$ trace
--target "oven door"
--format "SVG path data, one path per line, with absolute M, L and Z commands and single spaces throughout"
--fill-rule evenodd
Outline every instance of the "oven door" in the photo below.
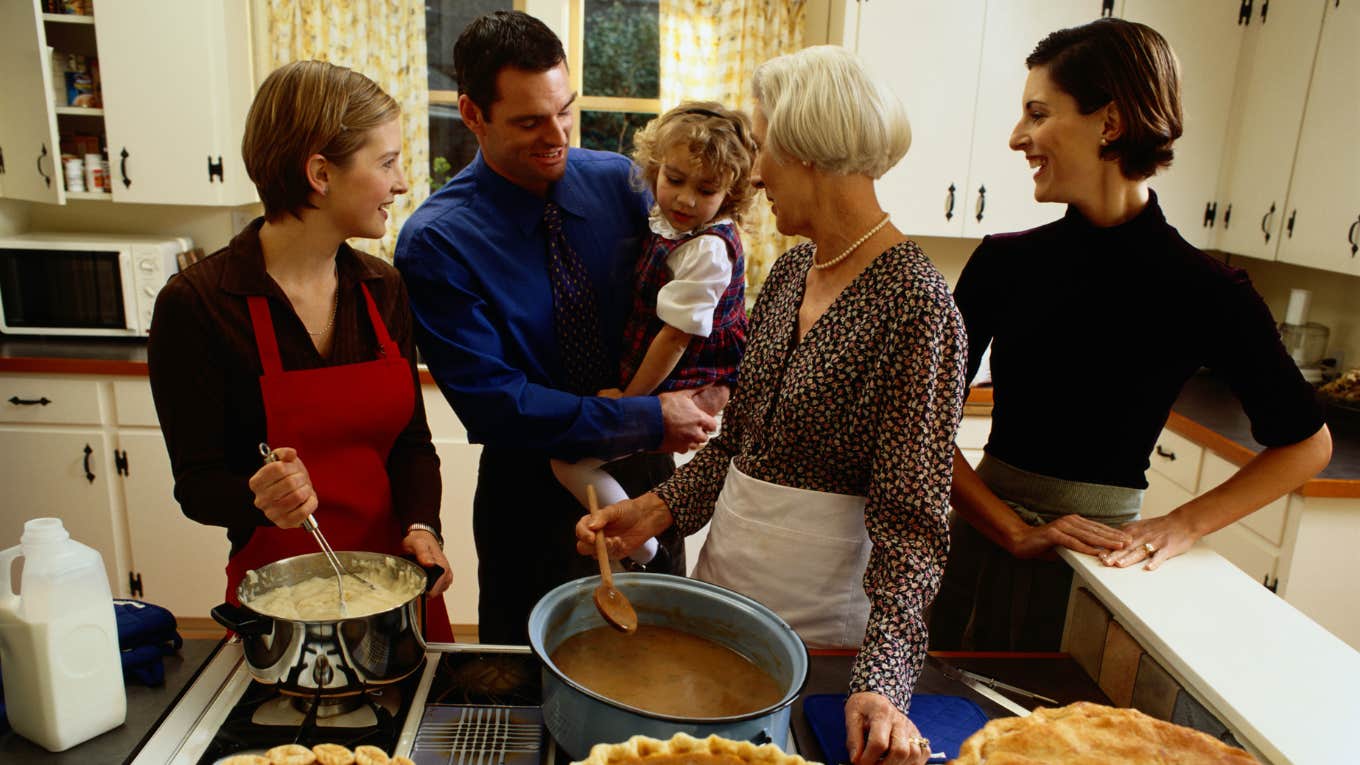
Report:
M 131 273 L 131 251 L 118 247 L 77 247 L 30 248 L 14 247 L 0 249 L 0 331 L 11 334 L 56 335 L 105 335 L 124 336 L 138 334 L 134 325 L 135 309 L 134 280 Z

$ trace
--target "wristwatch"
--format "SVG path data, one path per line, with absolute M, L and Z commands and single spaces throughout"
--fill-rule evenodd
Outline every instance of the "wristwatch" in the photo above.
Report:
M 441 534 L 433 527 L 429 525 L 421 523 L 410 523 L 407 528 L 408 535 L 413 531 L 419 530 L 427 532 L 434 536 L 439 546 L 442 550 L 444 546 L 444 540 Z

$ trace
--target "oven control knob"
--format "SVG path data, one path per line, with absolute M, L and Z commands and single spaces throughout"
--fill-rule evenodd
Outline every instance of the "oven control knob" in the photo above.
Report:
M 148 259 L 138 260 L 138 266 L 141 271 L 148 273 L 154 273 L 158 271 L 158 265 L 154 260 Z
M 152 285 L 144 285 L 143 290 L 144 294 L 149 297 L 154 297 L 157 295 L 158 291 L 156 287 Z

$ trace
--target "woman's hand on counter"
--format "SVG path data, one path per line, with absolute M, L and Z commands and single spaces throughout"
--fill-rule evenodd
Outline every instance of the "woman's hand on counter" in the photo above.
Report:
M 263 512 L 267 519 L 280 528 L 294 528 L 300 526 L 305 518 L 317 509 L 318 500 L 307 470 L 294 448 L 283 447 L 272 450 L 277 460 L 266 464 L 249 479 L 248 486 L 255 495 L 254 505 Z
M 1133 522 L 1120 527 L 1132 536 L 1133 543 L 1126 549 L 1100 556 L 1101 561 L 1107 566 L 1126 567 L 1142 562 L 1146 563 L 1145 570 L 1154 571 L 1164 562 L 1185 552 L 1199 539 L 1200 535 L 1186 519 L 1186 514 L 1174 512 L 1167 515 Z
M 885 765 L 921 765 L 927 762 L 930 754 L 928 745 L 922 746 L 919 729 L 886 697 L 875 692 L 858 692 L 849 696 L 845 706 L 845 716 L 847 736 L 846 745 L 852 765 L 875 765 L 881 761 Z
M 1011 539 L 1008 549 L 1015 558 L 1026 559 L 1056 556 L 1056 548 L 1063 547 L 1086 554 L 1099 556 L 1106 553 L 1125 549 L 1133 543 L 1129 532 L 1123 529 L 1117 529 L 1076 514 L 1071 514 L 1038 526 L 1027 527 Z
M 440 566 L 444 572 L 427 594 L 430 598 L 440 596 L 451 586 L 453 578 L 450 565 L 435 536 L 428 531 L 421 529 L 412 529 L 403 540 L 403 547 L 407 553 L 413 555 L 421 567 Z
M 576 523 L 577 549 L 581 555 L 595 555 L 595 533 L 602 529 L 606 537 L 608 551 L 611 557 L 621 558 L 651 538 L 662 532 L 672 524 L 673 519 L 666 503 L 652 491 L 641 496 L 601 508 L 597 515 L 586 514 Z

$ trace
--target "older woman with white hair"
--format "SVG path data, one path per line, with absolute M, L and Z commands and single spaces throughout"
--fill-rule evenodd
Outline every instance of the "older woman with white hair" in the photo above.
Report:
M 917 245 L 891 224 L 875 193 L 875 180 L 902 158 L 910 143 L 910 127 L 900 102 L 845 49 L 822 45 L 772 59 L 755 72 L 754 136 L 760 148 L 752 178 L 770 200 L 779 232 L 810 238 L 778 259 L 754 306 L 739 388 L 727 410 L 722 433 L 655 491 L 607 508 L 578 522 L 578 550 L 588 555 L 601 528 L 612 554 L 621 555 L 673 524 L 688 535 L 713 521 L 693 575 L 750 596 L 778 612 L 811 647 L 858 647 L 846 710 L 849 754 L 856 765 L 923 763 L 930 747 L 905 714 L 927 650 L 924 614 L 938 588 L 949 545 L 948 515 L 954 438 L 963 405 L 966 335 L 945 281 Z

